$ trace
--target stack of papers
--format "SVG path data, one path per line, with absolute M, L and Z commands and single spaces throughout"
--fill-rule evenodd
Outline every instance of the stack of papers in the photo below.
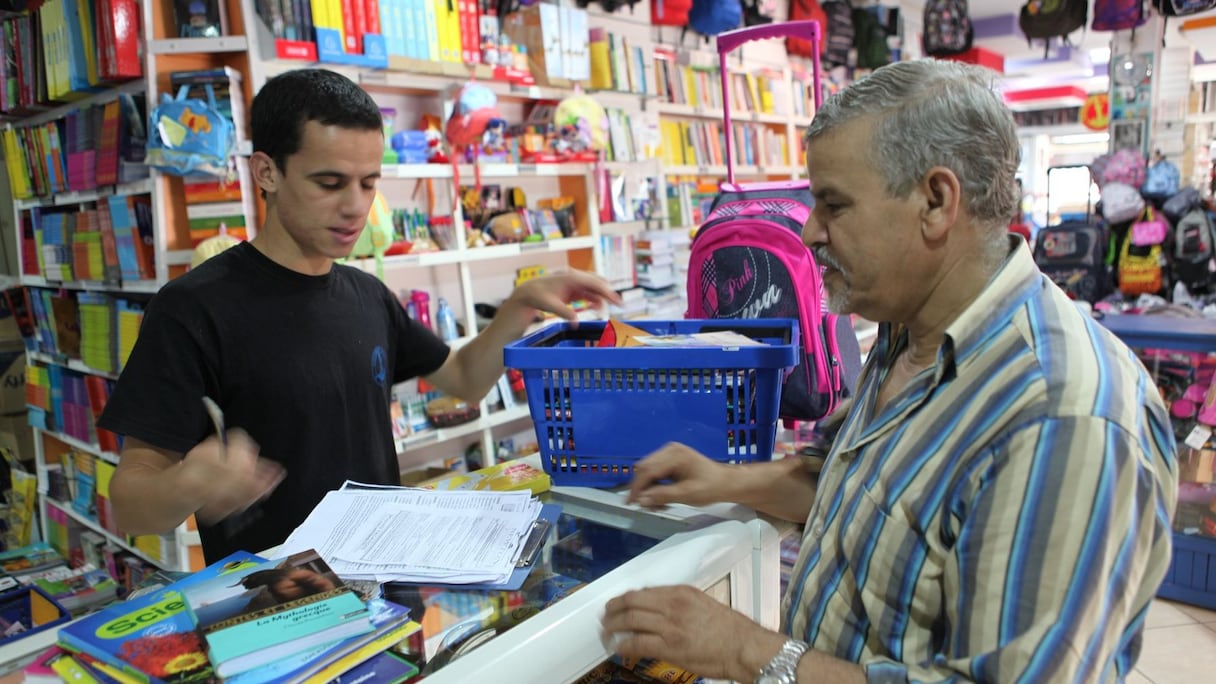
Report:
M 329 492 L 277 552 L 280 556 L 315 548 L 337 574 L 345 579 L 441 584 L 504 584 L 515 570 L 527 538 L 541 511 L 541 504 L 527 491 L 443 491 L 396 487 L 372 487 L 348 482 L 342 489 Z

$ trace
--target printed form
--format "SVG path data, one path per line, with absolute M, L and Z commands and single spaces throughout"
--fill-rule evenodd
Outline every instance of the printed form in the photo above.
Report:
M 409 488 L 350 486 L 329 493 L 281 546 L 282 555 L 314 547 L 339 576 L 355 579 L 454 584 L 505 582 L 514 570 L 525 541 L 542 508 L 528 491 L 441 491 Z

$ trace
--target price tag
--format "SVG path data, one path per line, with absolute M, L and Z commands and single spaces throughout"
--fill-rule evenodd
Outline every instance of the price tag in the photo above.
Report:
M 529 163 L 525 164 L 518 164 L 516 168 L 516 174 L 538 174 L 538 166 L 534 163 Z
M 412 255 L 404 255 L 402 259 L 403 263 L 407 265 L 418 265 L 421 260 L 421 256 L 417 254 Z
M 1211 428 L 1201 424 L 1197 424 L 1184 441 L 1186 445 L 1196 450 L 1203 449 L 1212 434 Z
M 520 246 L 521 251 L 531 251 L 545 248 L 548 246 L 546 242 L 542 241 L 535 241 L 533 242 L 523 242 Z
M 360 79 L 362 82 L 387 83 L 387 75 L 383 72 L 367 72 L 360 74 Z
M 708 166 L 698 166 L 697 169 L 698 174 L 707 175 L 709 174 L 709 170 Z

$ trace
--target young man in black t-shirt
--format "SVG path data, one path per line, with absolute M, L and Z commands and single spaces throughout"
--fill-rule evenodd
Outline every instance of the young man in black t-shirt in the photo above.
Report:
M 454 353 L 428 329 L 408 317 L 392 293 L 374 277 L 334 261 L 349 255 L 366 221 L 380 175 L 384 143 L 380 110 L 368 94 L 344 76 L 322 69 L 300 69 L 269 80 L 255 98 L 251 110 L 253 140 L 252 175 L 266 199 L 266 220 L 254 240 L 225 251 L 165 286 L 150 303 L 136 344 L 98 425 L 125 436 L 120 463 L 109 487 L 116 521 L 124 533 L 166 533 L 195 514 L 208 563 L 236 550 L 260 551 L 281 543 L 327 493 L 348 479 L 385 484 L 398 483 L 398 465 L 388 417 L 393 384 L 422 376 L 445 393 L 478 402 L 503 372 L 502 346 L 519 337 L 541 309 L 575 320 L 567 304 L 577 299 L 620 301 L 603 279 L 580 272 L 532 280 L 515 289 L 489 327 Z M 218 402 L 230 428 L 226 449 L 215 437 L 202 400 L 205 395 Z

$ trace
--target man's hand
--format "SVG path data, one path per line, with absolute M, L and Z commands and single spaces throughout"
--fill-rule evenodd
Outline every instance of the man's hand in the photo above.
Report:
M 598 307 L 606 301 L 621 305 L 620 297 L 603 278 L 589 273 L 574 271 L 573 272 L 540 277 L 521 283 L 503 304 L 498 315 L 515 317 L 511 322 L 521 330 L 531 323 L 538 311 L 553 313 L 577 326 L 578 320 L 577 313 L 567 305 L 577 300 L 586 300 Z
M 704 677 L 750 682 L 781 648 L 787 639 L 781 634 L 767 630 L 740 613 L 710 597 L 694 587 L 685 585 L 653 588 L 629 592 L 611 600 L 606 605 L 602 625 L 605 637 L 615 652 L 624 657 L 661 659 Z
M 726 501 L 732 479 L 733 466 L 716 462 L 683 444 L 668 443 L 636 464 L 627 502 L 653 509 L 672 503 L 679 503 L 697 506 Z
M 269 495 L 285 477 L 285 469 L 276 462 L 259 456 L 259 448 L 243 430 L 236 429 L 228 431 L 228 443 L 226 449 L 215 436 L 208 438 L 189 451 L 181 462 L 182 476 L 190 491 L 200 496 L 203 502 L 195 514 L 200 523 L 210 525 L 246 509 Z

